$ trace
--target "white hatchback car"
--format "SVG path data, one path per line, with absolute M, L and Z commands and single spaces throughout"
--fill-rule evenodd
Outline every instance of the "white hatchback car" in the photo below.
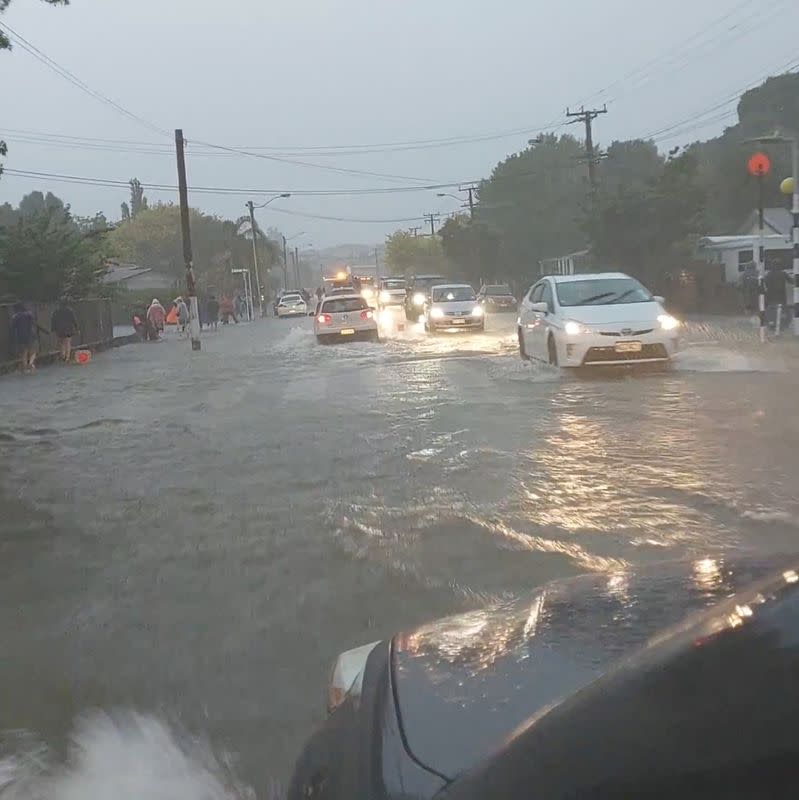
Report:
M 478 330 L 482 332 L 485 328 L 485 316 L 483 307 L 479 303 L 473 288 L 467 284 L 444 284 L 431 287 L 430 296 L 424 306 L 423 316 L 425 329 L 431 333 L 435 333 L 442 330 Z
M 307 314 L 307 305 L 302 296 L 298 293 L 289 293 L 283 295 L 278 302 L 276 309 L 277 316 L 280 318 Z
M 350 294 L 331 297 L 323 297 L 318 306 L 314 319 L 314 331 L 319 342 L 326 342 L 360 338 L 375 342 L 379 341 L 378 323 L 374 311 L 360 294 Z
M 561 367 L 573 367 L 668 362 L 679 349 L 679 321 L 664 311 L 662 298 L 654 296 L 637 280 L 623 273 L 597 273 L 544 277 L 528 291 L 521 303 L 517 327 L 520 355 L 524 358 L 536 358 Z

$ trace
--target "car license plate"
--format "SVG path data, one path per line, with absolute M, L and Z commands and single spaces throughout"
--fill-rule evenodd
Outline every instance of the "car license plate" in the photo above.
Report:
M 465 324 L 466 320 L 462 319 L 456 319 L 452 320 L 453 324 L 458 325 L 460 325 Z
M 615 351 L 618 353 L 637 353 L 642 351 L 642 343 L 639 341 L 622 341 L 615 344 Z
M 345 329 L 341 329 L 340 334 L 344 336 L 349 335 L 354 335 L 356 330 L 349 328 Z

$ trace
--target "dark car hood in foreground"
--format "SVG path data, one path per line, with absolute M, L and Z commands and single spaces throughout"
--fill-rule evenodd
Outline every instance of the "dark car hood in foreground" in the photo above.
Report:
M 785 559 L 718 559 L 661 565 L 602 575 L 592 575 L 547 584 L 528 598 L 446 619 L 394 637 L 393 667 L 399 712 L 409 750 L 426 767 L 453 779 L 500 746 L 527 718 L 600 677 L 613 664 L 636 650 L 656 634 L 686 618 L 691 613 L 709 607 L 779 567 Z

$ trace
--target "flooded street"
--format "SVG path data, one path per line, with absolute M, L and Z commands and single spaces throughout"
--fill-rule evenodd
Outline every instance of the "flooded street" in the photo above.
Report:
M 416 329 L 394 334 L 382 344 L 317 345 L 308 319 L 288 322 L 272 319 L 206 334 L 200 355 L 175 339 L 98 354 L 86 368 L 43 368 L 36 376 L 2 378 L 0 440 L 0 632 L 2 636 L 0 730 L 21 730 L 59 750 L 82 712 L 133 710 L 167 723 L 172 741 L 199 735 L 260 797 L 286 779 L 303 740 L 324 713 L 327 672 L 336 653 L 430 619 L 524 592 L 550 579 L 665 559 L 692 558 L 713 566 L 730 551 L 795 551 L 799 505 L 794 486 L 799 418 L 795 413 L 799 360 L 789 343 L 758 348 L 755 329 L 741 322 L 690 323 L 687 349 L 667 372 L 572 375 L 518 359 L 514 315 L 491 318 L 485 335 L 429 337 Z M 155 757 L 148 746 L 124 748 L 129 759 Z

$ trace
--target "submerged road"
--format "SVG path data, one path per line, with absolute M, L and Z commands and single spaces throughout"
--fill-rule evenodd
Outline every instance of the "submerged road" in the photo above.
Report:
M 266 320 L 205 334 L 200 355 L 175 339 L 98 354 L 87 367 L 44 368 L 36 375 L 3 378 L 0 430 L 0 686 L 0 730 L 21 730 L 59 750 L 78 716 L 90 709 L 134 709 L 168 722 L 173 735 L 206 737 L 216 753 L 231 753 L 231 771 L 263 795 L 274 780 L 285 782 L 301 743 L 324 712 L 327 671 L 336 653 L 420 622 L 527 591 L 546 580 L 593 570 L 615 575 L 629 564 L 681 557 L 696 560 L 698 586 L 717 579 L 726 554 L 743 549 L 795 551 L 799 505 L 794 476 L 797 467 L 799 359 L 786 344 L 758 349 L 753 328 L 739 323 L 693 323 L 686 333 L 691 345 L 673 370 L 661 373 L 573 376 L 518 360 L 512 316 L 490 319 L 486 335 L 430 338 L 412 329 L 382 343 L 318 347 L 309 320 Z M 142 765 L 153 754 L 130 747 L 126 756 Z

